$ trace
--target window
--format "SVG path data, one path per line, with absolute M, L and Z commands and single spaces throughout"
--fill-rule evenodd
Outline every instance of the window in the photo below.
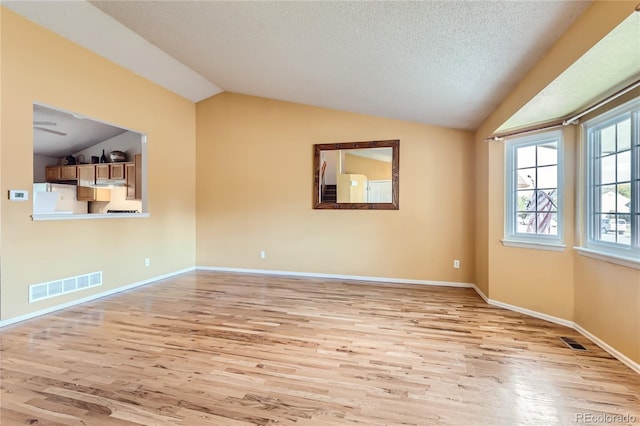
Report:
M 55 220 L 109 218 L 121 217 L 148 217 L 146 198 L 146 134 L 97 120 L 84 115 L 41 104 L 33 103 L 33 220 Z
M 640 99 L 636 99 L 585 123 L 586 147 L 587 197 L 586 216 L 587 234 L 586 247 L 602 253 L 634 259 L 640 259 L 640 129 Z
M 562 223 L 562 187 L 561 183 L 562 169 L 562 131 L 554 131 L 507 140 L 506 147 L 507 151 L 506 166 L 506 200 L 505 245 L 522 245 L 508 243 L 530 243 L 534 246 L 547 245 L 549 249 L 561 249 L 563 240 Z

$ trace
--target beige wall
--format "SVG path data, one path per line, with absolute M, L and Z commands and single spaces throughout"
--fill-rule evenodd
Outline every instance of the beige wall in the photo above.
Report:
M 32 103 L 36 101 L 147 133 L 148 137 L 148 194 L 150 217 L 141 219 L 84 220 L 33 222 L 30 217 L 32 206 L 29 202 L 10 202 L 5 195 L 0 201 L 1 293 L 0 315 L 3 320 L 43 309 L 55 305 L 193 266 L 195 257 L 195 105 L 68 41 L 28 21 L 5 8 L 1 8 L 1 40 L 2 80 L 0 149 L 2 153 L 0 175 L 3 195 L 10 189 L 30 189 L 33 182 L 32 121 Z M 28 305 L 28 285 L 99 270 L 103 271 L 104 286 Z M 144 267 L 144 257 L 151 257 L 151 267 Z
M 557 252 L 504 246 L 501 242 L 504 236 L 504 214 L 505 162 L 504 143 L 488 143 L 491 167 L 489 203 L 491 207 L 488 221 L 490 233 L 489 247 L 490 259 L 488 264 L 490 270 L 489 297 L 493 299 L 567 320 L 573 320 L 574 301 L 573 250 L 574 242 L 573 225 L 575 198 L 574 184 L 575 130 L 570 127 L 563 130 L 565 167 L 564 180 L 564 199 L 563 208 L 565 213 L 564 242 L 568 248 L 561 252 Z
M 634 361 L 640 364 L 640 271 L 581 256 L 575 255 L 575 322 L 585 329 Z
M 580 184 L 581 135 L 578 128 L 564 128 L 565 150 L 565 241 L 567 248 L 562 252 L 556 252 L 504 247 L 500 241 L 504 235 L 504 142 L 484 142 L 483 140 L 597 42 L 632 13 L 636 2 L 594 2 L 498 107 L 491 113 L 475 135 L 476 165 L 476 254 L 478 287 L 491 299 L 572 321 L 635 362 L 640 362 L 640 271 L 581 256 L 572 248 L 581 241 L 575 231 L 579 228 L 576 218 L 580 217 L 581 200 L 576 189 Z
M 462 282 L 474 282 L 473 149 L 471 134 L 467 132 L 318 108 L 229 93 L 224 93 L 197 104 L 197 265 L 214 266 Z M 321 143 L 400 139 L 400 209 L 396 211 L 312 210 L 312 144 Z M 453 258 L 461 259 L 462 269 L 452 269 Z M 259 259 L 260 250 L 266 250 L 266 259 Z

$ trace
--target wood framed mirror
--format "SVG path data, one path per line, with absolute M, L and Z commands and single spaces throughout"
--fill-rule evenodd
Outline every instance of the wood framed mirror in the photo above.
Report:
M 350 142 L 314 145 L 313 168 L 314 173 L 313 196 L 313 209 L 350 209 L 399 210 L 399 140 L 377 141 Z

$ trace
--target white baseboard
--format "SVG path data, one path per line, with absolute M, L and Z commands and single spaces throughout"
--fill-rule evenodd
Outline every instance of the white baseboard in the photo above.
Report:
M 495 300 L 491 299 L 488 299 L 488 304 L 506 309 L 527 315 L 536 318 L 548 321 L 557 324 L 571 328 L 575 326 L 574 322 L 539 312 Z
M 74 300 L 19 316 L 0 321 L 0 328 L 23 321 L 34 318 L 39 316 L 48 314 L 55 311 L 67 308 L 83 303 L 91 301 L 107 296 L 131 289 L 160 280 L 194 270 L 194 268 L 188 268 L 165 274 L 134 283 L 91 295 L 83 298 Z
M 378 277 L 335 274 L 331 274 L 307 272 L 298 272 L 275 270 L 252 269 L 240 268 L 217 267 L 203 266 L 197 266 L 195 270 L 214 271 L 224 272 L 247 273 L 273 275 L 296 276 L 302 277 L 338 279 L 364 281 L 394 283 L 423 285 L 473 288 L 476 286 L 471 283 L 421 280 L 397 278 Z
M 532 317 L 541 319 L 571 328 L 577 331 L 637 373 L 640 374 L 640 364 L 634 361 L 625 355 L 621 353 L 579 325 L 574 322 L 535 311 L 498 301 L 488 298 L 478 287 L 474 285 L 474 289 L 487 304 L 499 307 L 524 314 Z
M 599 346 L 604 350 L 613 356 L 626 365 L 640 375 L 640 363 L 638 363 L 629 358 L 612 347 L 576 323 L 573 328 Z
M 490 300 L 475 284 L 473 287 L 474 289 L 487 304 L 490 304 Z

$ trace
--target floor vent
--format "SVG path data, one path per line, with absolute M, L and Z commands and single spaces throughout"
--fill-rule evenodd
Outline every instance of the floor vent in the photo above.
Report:
M 577 342 L 572 338 L 568 337 L 560 337 L 560 339 L 572 349 L 575 350 L 581 351 L 585 351 L 587 350 L 584 346 Z
M 53 281 L 30 285 L 29 288 L 29 303 L 31 303 L 42 300 L 88 288 L 102 285 L 102 272 L 100 271 Z

